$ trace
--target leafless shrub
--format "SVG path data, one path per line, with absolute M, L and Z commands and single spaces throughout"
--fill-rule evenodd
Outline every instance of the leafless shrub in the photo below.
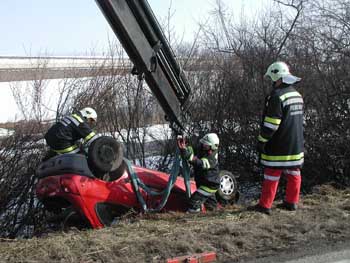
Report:
M 302 83 L 297 87 L 304 96 L 305 108 L 306 161 L 304 172 L 304 184 L 309 185 L 325 181 L 334 180 L 349 183 L 349 147 L 343 147 L 349 144 L 349 109 L 350 105 L 349 86 L 349 13 L 350 5 L 348 1 L 341 0 L 331 1 L 275 1 L 275 8 L 250 21 L 242 16 L 240 23 L 234 23 L 221 2 L 217 0 L 217 6 L 213 13 L 211 22 L 202 25 L 202 45 L 207 48 L 201 53 L 202 61 L 207 61 L 206 69 L 193 74 L 195 104 L 193 108 L 195 123 L 204 129 L 219 132 L 222 143 L 221 162 L 225 168 L 237 169 L 246 175 L 254 173 L 257 159 L 255 152 L 255 144 L 264 98 L 269 92 L 269 83 L 264 80 L 263 76 L 268 65 L 275 60 L 284 60 L 290 65 L 293 73 L 303 79 Z
M 40 128 L 34 123 L 26 123 L 17 126 L 14 135 L 7 138 L 0 143 L 0 209 L 0 235 L 10 237 L 31 235 L 41 223 L 37 200 L 35 198 L 34 190 L 36 178 L 35 177 L 35 170 L 42 158 L 43 146 L 39 138 L 35 136 Z

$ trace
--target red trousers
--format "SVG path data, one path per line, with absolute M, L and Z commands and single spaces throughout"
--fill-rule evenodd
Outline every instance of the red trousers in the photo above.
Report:
M 262 187 L 262 191 L 259 203 L 262 207 L 271 208 L 276 194 L 280 177 L 282 173 L 287 176 L 287 181 L 285 201 L 291 203 L 297 204 L 299 202 L 299 198 L 301 183 L 301 173 L 299 168 L 289 169 L 280 169 L 264 168 L 264 181 Z

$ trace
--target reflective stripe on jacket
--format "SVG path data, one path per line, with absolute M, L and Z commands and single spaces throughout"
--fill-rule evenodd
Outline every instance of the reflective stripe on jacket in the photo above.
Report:
M 304 159 L 304 148 L 303 125 L 303 97 L 296 91 L 294 87 L 283 84 L 283 87 L 274 89 L 268 97 L 267 97 L 262 121 L 258 141 L 265 143 L 265 152 L 261 154 L 260 158 L 261 164 L 268 167 L 277 168 L 299 168 L 303 165 Z
M 210 154 L 201 154 L 197 155 L 197 158 L 193 158 L 191 162 L 194 168 L 194 174 L 197 187 L 202 187 L 202 189 L 218 189 L 220 182 L 219 171 L 218 152 L 214 151 Z
M 78 113 L 73 114 L 68 116 L 63 117 L 60 121 L 56 123 L 49 129 L 45 135 L 45 139 L 48 145 L 56 152 L 60 153 L 69 152 L 77 148 L 76 141 L 83 139 L 85 144 L 93 139 L 96 135 L 89 126 L 83 117 Z

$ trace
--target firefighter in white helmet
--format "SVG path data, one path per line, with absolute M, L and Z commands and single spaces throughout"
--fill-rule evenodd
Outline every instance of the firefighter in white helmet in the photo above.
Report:
M 95 132 L 90 127 L 95 124 L 97 120 L 97 113 L 93 108 L 89 107 L 85 107 L 79 111 L 72 114 L 64 117 L 50 128 L 45 135 L 45 139 L 51 150 L 56 154 L 67 154 L 78 153 L 80 149 L 77 143 L 82 138 L 85 146 L 89 144 L 93 141 L 96 136 Z
M 184 140 L 180 139 L 178 141 L 178 145 L 183 159 L 188 161 L 194 167 L 194 174 L 197 190 L 192 195 L 189 204 L 188 212 L 200 212 L 203 204 L 209 209 L 215 209 L 217 205 L 217 201 L 215 195 L 220 185 L 218 155 L 219 139 L 216 133 L 209 133 L 200 139 L 200 148 L 198 153 L 196 156 L 193 149 L 191 146 L 187 146 Z
M 262 187 L 262 191 L 259 203 L 254 207 L 257 211 L 270 214 L 273 201 L 275 197 L 280 177 L 283 173 L 287 179 L 286 194 L 283 203 L 279 206 L 288 210 L 296 210 L 299 199 L 301 180 L 301 170 L 304 160 L 303 114 L 303 99 L 300 93 L 294 87 L 301 79 L 291 74 L 288 65 L 283 62 L 275 62 L 270 65 L 267 70 L 265 76 L 271 79 L 273 83 L 273 89 L 266 99 L 258 140 L 258 149 L 261 163 L 264 167 L 264 181 Z

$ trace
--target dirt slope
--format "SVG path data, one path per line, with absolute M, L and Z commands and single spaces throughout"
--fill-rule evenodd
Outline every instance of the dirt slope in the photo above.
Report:
M 326 247 L 331 244 L 350 241 L 350 189 L 338 190 L 330 186 L 323 186 L 316 189 L 314 194 L 303 197 L 300 209 L 296 212 L 285 211 L 275 208 L 271 216 L 248 211 L 243 207 L 231 207 L 224 210 L 203 215 L 195 215 L 178 213 L 174 214 L 155 214 L 128 219 L 124 219 L 116 226 L 99 230 L 72 231 L 50 234 L 44 237 L 27 240 L 1 240 L 0 249 L 0 261 L 9 262 L 164 262 L 166 258 L 207 251 L 216 251 L 218 258 L 218 262 L 238 262 L 279 254 L 284 255 L 298 251 L 305 251 L 316 246 Z

